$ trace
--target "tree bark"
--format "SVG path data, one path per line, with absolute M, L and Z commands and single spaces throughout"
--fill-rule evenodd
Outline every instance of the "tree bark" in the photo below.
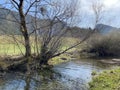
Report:
M 24 37 L 25 45 L 25 50 L 26 48 L 25 53 L 26 58 L 27 57 L 31 56 L 31 51 L 30 42 L 30 38 L 29 37 L 27 28 L 26 23 L 25 16 L 23 10 L 23 0 L 21 0 L 19 5 L 19 9 L 20 21 L 20 25 L 21 31 Z
M 31 56 L 31 52 L 30 41 L 28 34 L 26 34 L 25 36 L 24 34 L 25 44 L 25 50 L 26 48 L 25 53 L 26 58 L 27 57 Z

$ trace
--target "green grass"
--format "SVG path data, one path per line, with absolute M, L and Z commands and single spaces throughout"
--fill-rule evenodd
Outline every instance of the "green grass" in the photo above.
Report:
M 18 45 L 14 44 L 9 44 L 5 43 L 7 44 L 0 44 L 0 55 L 17 55 L 25 52 L 25 49 L 23 45 L 16 46 Z M 20 47 L 20 48 L 19 49 L 19 47 Z
M 15 41 L 14 42 L 13 38 L 5 35 L 1 35 L 3 36 L 0 36 L 0 56 L 9 55 L 19 55 L 23 53 L 24 54 L 25 53 L 25 49 L 24 45 L 21 44 L 23 43 L 19 43 L 22 42 L 24 41 L 22 36 L 18 35 L 15 36 L 15 37 L 18 41 L 17 41 L 19 45 L 17 45 Z M 79 39 L 73 38 L 64 37 L 63 40 L 63 44 L 61 48 L 60 47 L 60 51 L 64 50 L 70 46 L 78 40 Z M 34 41 L 34 37 L 30 37 L 31 42 L 31 46 L 33 54 L 35 52 L 36 52 L 35 48 L 34 45 L 35 47 L 34 43 L 35 45 Z M 74 51 L 74 48 L 70 50 L 70 51 Z M 19 40 L 20 42 L 18 42 Z
M 25 49 L 24 45 L 20 44 L 19 45 L 11 43 L 12 44 L 5 43 L 7 44 L 0 44 L 0 56 L 4 55 L 2 56 L 7 55 L 17 55 L 24 54 L 25 53 Z M 36 50 L 34 46 L 34 45 L 31 46 L 32 50 L 32 53 L 36 52 Z
M 24 41 L 22 36 L 18 35 L 15 36 L 16 40 L 16 41 L 11 37 L 9 36 L 4 35 L 0 36 L 0 56 L 11 55 L 12 56 L 13 55 L 17 55 L 24 54 L 25 53 L 25 49 L 24 44 L 23 46 Z M 34 38 L 32 37 L 30 37 L 31 43 L 32 53 L 36 52 L 34 42 Z M 17 40 L 17 44 L 16 42 Z
M 89 83 L 90 87 L 90 89 L 88 90 L 120 90 L 120 68 L 115 69 L 106 71 L 105 71 L 93 77 L 93 80 Z

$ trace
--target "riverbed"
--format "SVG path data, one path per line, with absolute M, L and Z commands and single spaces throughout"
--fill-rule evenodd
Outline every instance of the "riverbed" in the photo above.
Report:
M 104 64 L 100 62 L 98 61 L 100 60 L 86 59 L 75 60 L 77 59 L 73 60 L 70 60 L 72 61 L 62 63 L 53 67 L 51 71 L 44 70 L 44 72 L 40 71 L 38 72 L 34 72 L 29 76 L 27 76 L 23 73 L 16 73 L 12 72 L 8 73 L 7 74 L 4 78 L 0 78 L 0 90 L 89 90 L 88 82 L 92 79 L 92 75 L 90 74 L 94 71 L 95 72 L 101 72 L 101 71 L 113 68 L 114 66 L 108 64 Z

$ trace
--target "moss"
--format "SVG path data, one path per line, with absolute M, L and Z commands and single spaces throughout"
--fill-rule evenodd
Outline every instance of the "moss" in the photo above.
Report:
M 93 77 L 92 81 L 89 83 L 90 89 L 91 90 L 120 90 L 120 68 L 115 68 L 117 69 L 105 71 Z

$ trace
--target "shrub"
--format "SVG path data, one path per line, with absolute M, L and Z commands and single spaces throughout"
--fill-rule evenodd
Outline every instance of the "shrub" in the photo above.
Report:
M 116 56 L 120 56 L 120 40 L 119 35 L 120 37 L 120 32 L 118 31 L 119 32 L 115 31 L 117 32 L 112 32 L 108 34 L 104 35 L 99 35 L 101 34 L 97 35 L 99 34 L 94 35 L 88 40 L 86 45 L 82 50 L 82 51 L 86 51 L 88 53 L 93 53 L 97 56 L 102 57 L 106 57 L 110 56 L 108 57 L 113 56 L 111 57 Z

